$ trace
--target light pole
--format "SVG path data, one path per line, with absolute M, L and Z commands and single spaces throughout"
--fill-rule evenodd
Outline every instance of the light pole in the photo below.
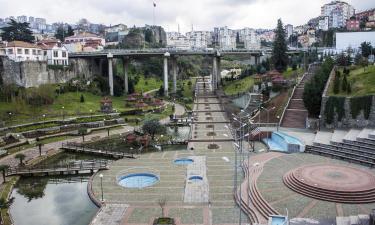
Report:
M 280 120 L 280 116 L 277 116 L 278 123 L 277 124 L 277 131 L 279 131 L 279 127 L 281 122 Z
M 318 124 L 318 131 L 322 130 L 321 129 L 321 117 L 323 116 L 319 115 Z
M 101 200 L 103 203 L 104 199 L 103 186 L 103 176 L 104 178 L 103 174 L 100 174 L 99 177 L 100 177 L 101 187 Z
M 92 123 L 93 116 L 93 112 L 91 108 L 90 110 L 90 120 Z
M 43 127 L 46 127 L 45 120 L 46 116 L 47 115 L 43 114 Z
M 63 122 L 65 119 L 65 110 L 64 112 L 65 107 L 63 106 L 62 105 L 62 110 Z

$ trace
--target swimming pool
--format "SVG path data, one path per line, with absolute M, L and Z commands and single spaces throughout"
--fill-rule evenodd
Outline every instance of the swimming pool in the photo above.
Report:
M 272 225 L 286 225 L 287 223 L 287 218 L 283 216 L 271 216 L 271 220 L 269 224 Z
M 193 163 L 194 161 L 194 160 L 186 158 L 180 158 L 182 159 L 178 159 L 174 160 L 174 164 L 177 165 L 188 165 Z
M 264 143 L 268 145 L 269 149 L 275 151 L 279 151 L 292 153 L 297 152 L 303 152 L 305 147 L 305 145 L 298 139 L 282 132 L 272 132 L 271 138 L 267 138 L 263 139 Z
M 118 184 L 123 187 L 130 188 L 139 188 L 139 189 L 151 186 L 155 184 L 159 181 L 159 177 L 153 174 L 149 173 L 133 173 L 135 174 L 131 174 L 124 176 L 120 177 L 118 180 Z
M 203 181 L 203 177 L 199 176 L 191 176 L 189 179 L 189 181 L 196 182 L 198 182 Z

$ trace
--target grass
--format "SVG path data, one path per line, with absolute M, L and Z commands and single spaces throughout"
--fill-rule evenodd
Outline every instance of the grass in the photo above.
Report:
M 358 96 L 371 95 L 375 94 L 375 66 L 370 66 L 366 68 L 361 67 L 353 68 L 350 72 L 348 79 L 349 83 L 351 84 L 352 90 L 351 94 L 346 93 L 341 91 L 341 88 L 339 94 L 334 94 L 333 91 L 333 80 L 330 81 L 329 95 L 332 96 Z M 341 73 L 341 77 L 343 77 L 343 73 Z
M 242 79 L 237 80 L 228 82 L 224 82 L 224 91 L 226 95 L 235 95 L 241 93 L 243 93 L 250 90 L 254 84 L 254 78 L 249 76 Z
M 7 199 L 10 194 L 11 190 L 12 192 L 13 187 L 17 182 L 19 178 L 20 177 L 11 177 L 10 179 L 9 177 L 7 182 L 2 184 L 1 192 L 1 196 L 0 198 Z M 3 209 L 1 209 L 1 215 L 3 222 L 4 225 L 11 225 L 12 223 L 9 213 L 7 208 Z
M 298 75 L 296 76 L 301 76 L 303 73 L 304 72 L 302 67 L 297 69 L 298 70 L 292 71 L 294 70 L 290 67 L 284 72 L 283 73 L 283 77 L 287 79 L 294 78 L 296 73 Z
M 135 91 L 139 93 L 144 93 L 152 90 L 159 89 L 162 84 L 163 86 L 163 81 L 159 78 L 155 77 L 151 77 L 146 79 L 144 76 L 139 76 L 139 80 L 137 84 L 136 86 L 135 84 Z

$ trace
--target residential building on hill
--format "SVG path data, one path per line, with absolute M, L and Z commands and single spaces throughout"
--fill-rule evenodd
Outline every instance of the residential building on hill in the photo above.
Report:
M 33 44 L 21 41 L 13 41 L 3 44 L 0 48 L 0 55 L 5 55 L 12 60 L 17 62 L 26 61 L 43 61 L 44 59 L 43 52 L 41 48 Z
M 95 34 L 90 33 L 86 32 L 76 32 L 73 36 L 67 37 L 64 42 L 66 47 L 69 51 L 70 52 L 93 51 L 98 51 L 103 50 L 104 47 L 106 42 L 105 39 Z
M 326 4 L 321 7 L 321 16 L 328 16 L 329 18 L 329 28 L 341 28 L 346 26 L 346 21 L 350 19 L 355 13 L 355 11 L 354 7 L 349 4 L 345 2 L 339 1 L 333 1 L 330 3 Z
M 68 53 L 68 49 L 58 40 L 54 39 L 48 39 L 50 40 L 45 40 L 38 42 L 37 46 L 41 48 L 43 51 L 43 53 L 44 59 L 48 61 L 46 62 L 50 65 L 61 65 L 65 66 L 69 65 Z

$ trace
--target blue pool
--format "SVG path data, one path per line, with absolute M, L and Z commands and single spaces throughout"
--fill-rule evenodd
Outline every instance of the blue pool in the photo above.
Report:
M 282 132 L 272 132 L 271 138 L 267 138 L 263 139 L 264 143 L 268 145 L 269 149 L 273 151 L 279 151 L 292 153 L 297 152 L 302 152 L 304 151 L 304 147 L 305 145 L 298 139 Z
M 119 185 L 128 188 L 143 188 L 148 187 L 153 185 L 159 181 L 159 177 L 153 174 L 149 173 L 134 173 L 136 174 L 132 174 L 121 177 L 118 182 Z
M 203 180 L 203 177 L 199 176 L 192 176 L 188 179 L 191 181 L 195 182 L 199 182 Z
M 188 165 L 193 163 L 194 161 L 194 160 L 186 158 L 181 158 L 183 159 L 176 159 L 174 162 L 175 165 Z
M 287 219 L 286 217 L 282 216 L 271 216 L 271 223 L 269 224 L 274 225 L 286 225 Z

